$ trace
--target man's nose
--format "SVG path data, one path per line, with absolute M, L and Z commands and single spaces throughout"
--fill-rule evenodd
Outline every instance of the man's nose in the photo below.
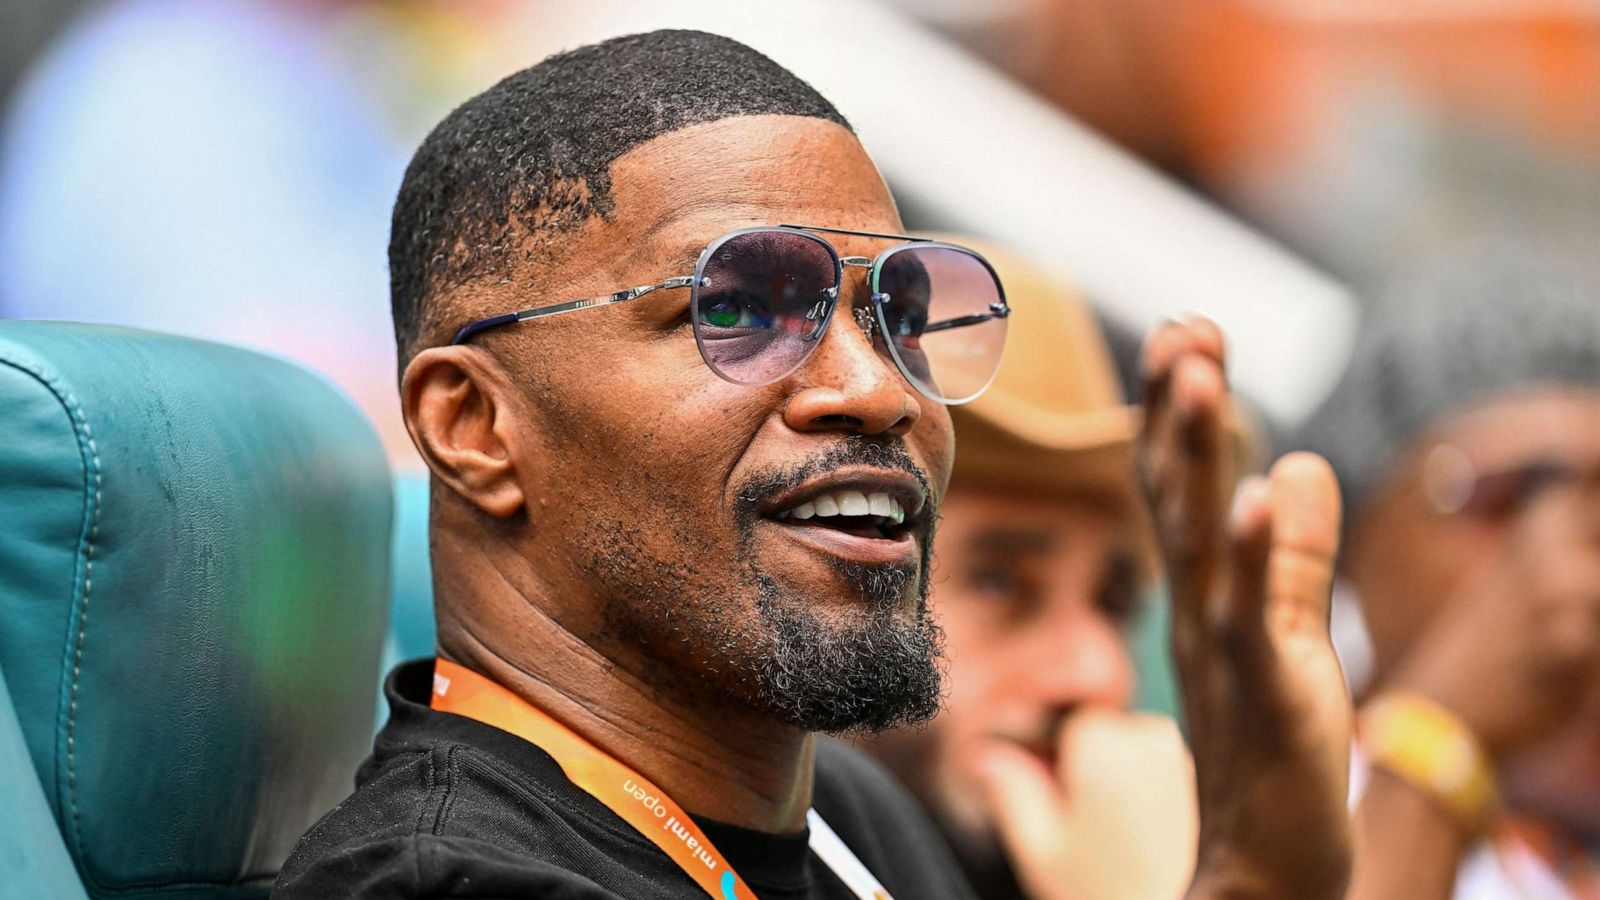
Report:
M 1130 657 L 1121 633 L 1108 617 L 1097 610 L 1079 608 L 1055 615 L 1034 632 L 1028 647 L 1012 660 L 1026 673 L 1030 692 L 1036 701 L 1064 707 L 1083 705 L 1123 707 L 1132 701 L 1134 679 Z
M 852 431 L 863 434 L 901 436 L 910 431 L 922 415 L 919 398 L 885 355 L 878 350 L 873 336 L 876 321 L 867 305 L 852 307 L 843 297 L 816 351 L 791 378 L 796 387 L 783 410 L 786 423 L 795 430 L 808 432 L 836 430 Z

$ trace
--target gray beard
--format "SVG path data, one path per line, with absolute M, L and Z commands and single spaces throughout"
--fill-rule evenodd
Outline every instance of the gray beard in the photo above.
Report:
M 919 579 L 916 611 L 909 617 L 898 611 L 913 573 L 907 569 L 866 566 L 850 580 L 859 586 L 869 611 L 866 623 L 843 630 L 817 618 L 802 603 L 776 601 L 776 587 L 767 582 L 758 596 L 757 609 L 768 633 L 770 651 L 763 659 L 755 680 L 759 702 L 781 720 L 806 730 L 831 733 L 870 732 L 925 723 L 939 711 L 942 686 L 942 632 L 929 616 L 926 607 L 926 577 Z
M 693 706 L 744 707 L 806 731 L 830 733 L 870 732 L 925 723 L 939 711 L 942 699 L 943 633 L 927 612 L 928 561 L 925 555 L 920 567 L 839 565 L 840 578 L 858 590 L 861 604 L 846 615 L 825 615 L 811 598 L 788 592 L 749 561 L 743 568 L 719 573 L 640 558 L 626 525 L 615 523 L 593 533 L 584 567 L 605 590 L 602 639 L 644 649 L 647 670 L 638 674 Z M 907 593 L 915 590 L 915 607 L 906 610 Z

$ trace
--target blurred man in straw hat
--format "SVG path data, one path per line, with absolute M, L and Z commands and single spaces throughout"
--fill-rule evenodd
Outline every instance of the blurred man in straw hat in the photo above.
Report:
M 1149 527 L 1139 512 L 1131 463 L 1139 410 L 1125 404 L 1106 342 L 1090 311 L 1072 291 L 1012 254 L 985 247 L 1029 327 L 1016 329 L 997 379 L 982 399 L 952 410 L 959 448 L 937 538 L 933 602 L 946 631 L 950 665 L 947 707 L 926 729 L 889 731 L 870 745 L 933 810 L 983 897 L 1159 898 L 1180 896 L 1192 869 L 1195 823 L 1192 764 L 1171 718 L 1130 712 L 1135 676 L 1125 637 L 1140 613 L 1152 573 Z

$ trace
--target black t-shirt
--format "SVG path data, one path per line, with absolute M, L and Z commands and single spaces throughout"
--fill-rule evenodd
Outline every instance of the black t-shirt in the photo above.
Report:
M 661 900 L 707 896 L 677 864 L 600 802 L 572 784 L 548 754 L 516 736 L 468 718 L 429 709 L 432 660 L 404 664 L 391 673 L 384 689 L 392 714 L 357 776 L 357 790 L 304 835 L 277 877 L 273 898 L 527 898 Z M 818 747 L 813 807 L 898 900 L 972 897 L 943 840 L 913 800 L 877 765 L 850 749 L 824 740 Z M 774 835 L 695 817 L 706 834 L 760 898 L 849 900 L 853 895 L 809 849 L 807 833 Z

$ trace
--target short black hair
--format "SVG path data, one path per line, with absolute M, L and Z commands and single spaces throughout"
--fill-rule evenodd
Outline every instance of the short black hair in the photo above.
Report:
M 697 31 L 665 30 L 616 38 L 559 54 L 510 76 L 455 109 L 425 138 L 406 170 L 393 213 L 389 251 L 392 312 L 402 367 L 436 311 L 429 302 L 436 293 L 489 276 L 506 276 L 518 265 L 530 234 L 568 230 L 612 211 L 610 164 L 621 155 L 655 137 L 696 124 L 745 115 L 790 115 L 820 118 L 850 127 L 834 106 L 803 81 L 755 50 L 728 38 Z

